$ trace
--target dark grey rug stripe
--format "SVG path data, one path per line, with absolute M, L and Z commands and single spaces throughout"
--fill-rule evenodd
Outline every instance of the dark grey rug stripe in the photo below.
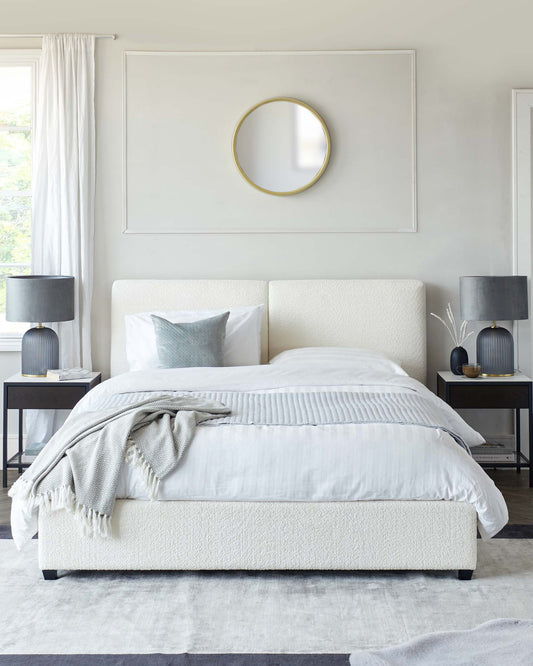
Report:
M 526 525 L 508 525 L 503 528 L 494 538 L 519 539 L 533 539 L 533 524 L 528 524 Z
M 56 655 L 0 655 L 0 664 L 12 666 L 348 666 L 349 655 L 345 654 L 178 654 L 174 655 L 164 654 L 150 654 L 128 655 L 124 654 L 100 655 Z
M 11 529 L 10 525 L 0 525 L 0 539 L 12 539 L 12 536 Z M 38 535 L 36 535 L 32 538 L 36 539 Z
M 519 539 L 533 539 L 533 524 L 519 525 L 506 525 L 494 538 Z M 9 525 L 0 525 L 0 539 L 12 539 L 11 529 Z M 33 537 L 37 539 L 37 536 Z

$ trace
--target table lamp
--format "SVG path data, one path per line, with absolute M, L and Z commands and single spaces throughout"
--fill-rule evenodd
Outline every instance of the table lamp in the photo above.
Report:
M 59 368 L 59 346 L 57 334 L 51 329 L 43 326 L 41 322 L 60 322 L 74 319 L 74 276 L 29 275 L 8 277 L 6 282 L 7 290 L 6 321 L 39 322 L 37 326 L 29 329 L 23 336 L 21 352 L 22 376 L 39 377 L 45 376 L 48 369 Z
M 492 326 L 483 329 L 478 335 L 476 343 L 477 361 L 481 366 L 482 376 L 487 377 L 512 376 L 514 372 L 514 343 L 512 334 L 506 329 L 497 325 L 496 320 L 520 320 L 528 318 L 527 276 L 465 276 L 460 278 L 461 317 L 463 320 L 476 321 L 493 320 Z

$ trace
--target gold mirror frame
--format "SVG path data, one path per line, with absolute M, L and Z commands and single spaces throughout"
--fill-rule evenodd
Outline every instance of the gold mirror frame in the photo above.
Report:
M 233 138 L 233 154 L 235 163 L 238 169 L 247 182 L 255 188 L 265 193 L 277 196 L 287 196 L 297 194 L 308 189 L 318 181 L 323 174 L 329 162 L 331 151 L 331 138 L 326 123 L 318 113 L 311 106 L 300 100 L 289 97 L 275 97 L 263 101 L 255 105 L 246 112 L 239 122 L 235 130 Z M 249 178 L 241 166 L 238 159 L 236 146 L 239 131 L 244 122 L 255 110 L 264 105 L 280 101 L 289 102 L 300 105 L 310 111 L 318 120 L 323 128 L 326 139 L 326 154 L 323 165 L 319 171 L 311 181 L 302 187 L 295 190 L 281 192 L 277 191 L 269 190 L 258 185 Z

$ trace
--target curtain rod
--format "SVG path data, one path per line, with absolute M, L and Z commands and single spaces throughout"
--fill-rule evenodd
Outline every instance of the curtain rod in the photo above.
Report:
M 45 34 L 0 34 L 0 38 L 43 38 Z M 97 38 L 110 39 L 115 40 L 118 36 L 114 33 L 110 34 L 99 34 L 93 35 Z

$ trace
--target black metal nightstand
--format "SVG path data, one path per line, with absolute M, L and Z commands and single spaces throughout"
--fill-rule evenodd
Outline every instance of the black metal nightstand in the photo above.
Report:
M 483 463 L 482 467 L 515 468 L 518 474 L 522 468 L 529 468 L 529 486 L 533 488 L 533 420 L 532 379 L 518 372 L 513 377 L 496 377 L 469 379 L 463 376 L 458 376 L 448 371 L 438 371 L 437 376 L 437 395 L 455 409 L 515 409 L 516 462 L 498 463 Z M 529 418 L 528 422 L 529 442 L 529 459 L 521 452 L 520 421 L 520 409 L 527 409 Z
M 43 378 L 24 377 L 19 373 L 4 381 L 3 420 L 3 488 L 7 487 L 7 468 L 17 468 L 20 474 L 23 469 L 31 465 L 31 461 L 23 461 L 23 409 L 72 409 L 76 404 L 88 391 L 101 382 L 101 373 L 93 372 L 89 378 L 59 382 Z M 8 409 L 19 409 L 18 428 L 18 453 L 8 459 Z

